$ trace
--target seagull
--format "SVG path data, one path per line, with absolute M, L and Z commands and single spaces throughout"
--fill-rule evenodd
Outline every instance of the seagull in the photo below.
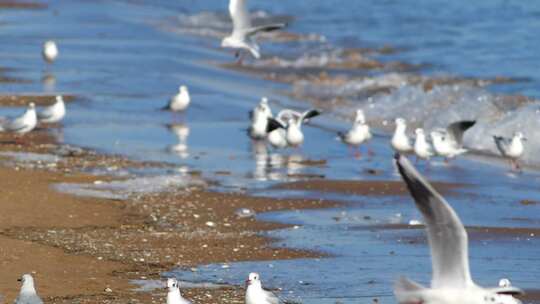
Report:
M 34 103 L 30 103 L 26 111 L 21 116 L 11 119 L 7 119 L 0 122 L 0 132 L 9 132 L 19 134 L 24 134 L 31 131 L 36 127 L 37 123 L 37 117 Z
M 289 145 L 288 144 L 286 137 L 287 133 L 285 129 L 279 127 L 269 132 L 268 131 L 267 139 L 271 146 L 275 148 L 285 148 Z M 289 112 L 289 110 L 283 110 L 278 113 L 278 114 L 276 118 L 275 117 L 276 121 L 282 125 L 286 125 L 285 119 Z
M 424 133 L 424 130 L 420 128 L 415 129 L 416 137 L 414 145 L 414 151 L 417 157 L 417 161 L 419 157 L 420 158 L 426 160 L 429 164 L 429 158 L 434 155 L 431 147 L 429 143 L 427 142 L 426 137 Z
M 43 302 L 37 294 L 35 289 L 33 277 L 29 274 L 24 274 L 18 281 L 23 282 L 21 287 L 20 292 L 14 303 L 17 304 L 43 304 Z
M 519 300 L 509 295 L 517 295 L 523 293 L 519 288 L 509 287 L 484 288 L 477 285 L 471 279 L 468 254 L 468 238 L 467 233 L 457 214 L 441 195 L 428 183 L 405 157 L 396 154 L 396 164 L 400 173 L 425 220 L 429 243 L 431 251 L 433 273 L 430 288 L 421 285 L 406 278 L 402 278 L 396 282 L 394 290 L 398 303 L 403 304 L 419 303 L 430 304 L 521 304 Z
M 238 63 L 241 63 L 244 55 L 240 56 L 240 51 L 245 50 L 249 51 L 254 58 L 259 59 L 260 57 L 260 49 L 253 37 L 253 36 L 259 32 L 268 32 L 280 29 L 286 26 L 285 22 L 253 27 L 250 18 L 246 5 L 246 0 L 229 0 L 229 11 L 233 24 L 233 30 L 230 36 L 224 38 L 221 43 L 221 47 L 237 49 L 236 56 L 240 57 Z
M 410 153 L 414 151 L 414 149 L 406 133 L 406 121 L 402 118 L 397 118 L 395 121 L 396 127 L 395 131 L 391 140 L 391 145 L 394 150 L 399 153 Z
M 279 299 L 276 295 L 269 291 L 263 289 L 259 276 L 259 274 L 255 273 L 250 273 L 248 279 L 246 281 L 246 285 L 245 304 L 276 304 L 281 303 Z
M 519 164 L 517 160 L 521 157 L 524 151 L 524 147 L 523 142 L 527 140 L 521 132 L 516 132 L 512 138 L 507 138 L 500 136 L 493 136 L 497 148 L 501 154 L 504 158 L 508 158 L 513 169 L 520 170 Z
M 165 110 L 176 111 L 174 112 L 184 111 L 189 106 L 190 102 L 190 97 L 189 92 L 187 86 L 183 85 L 181 85 L 177 94 L 172 97 L 169 102 L 167 106 L 164 107 Z
M 272 112 L 268 104 L 268 97 L 262 97 L 260 102 L 254 109 L 250 111 L 251 125 L 248 131 L 248 135 L 253 139 L 257 140 L 266 138 L 267 132 L 268 118 L 272 118 Z
M 468 151 L 461 146 L 463 145 L 462 140 L 464 132 L 470 128 L 475 125 L 476 121 L 459 121 L 451 124 L 445 129 L 439 129 L 435 130 L 430 133 L 433 143 L 433 147 L 436 155 L 444 157 L 447 162 L 449 158 L 453 158 Z
M 167 304 L 191 304 L 191 302 L 182 297 L 180 292 L 179 287 L 178 281 L 174 278 L 168 278 L 167 281 L 167 287 L 168 291 L 167 296 Z
M 65 105 L 62 96 L 56 96 L 56 101 L 53 105 L 43 108 L 37 115 L 39 122 L 46 123 L 55 123 L 61 121 L 64 117 L 66 113 Z
M 350 146 L 355 146 L 358 148 L 363 143 L 367 141 L 372 138 L 372 134 L 371 134 L 369 125 L 365 121 L 365 117 L 364 113 L 360 108 L 356 112 L 356 116 L 353 125 L 349 131 L 345 133 L 338 132 L 338 138 L 344 143 Z M 360 156 L 360 153 L 358 149 L 357 156 Z
M 302 122 L 308 122 L 312 118 L 323 113 L 316 109 L 312 109 L 301 113 L 292 110 L 288 110 L 287 114 L 282 115 L 286 118 L 286 125 L 273 118 L 268 119 L 269 124 L 268 125 L 267 132 L 269 133 L 278 128 L 286 129 L 286 136 L 285 136 L 288 146 L 297 147 L 302 144 L 304 140 L 304 136 L 301 130 Z
M 55 42 L 51 40 L 47 40 L 43 45 L 42 54 L 44 60 L 48 63 L 52 63 L 55 61 L 59 54 L 58 48 Z

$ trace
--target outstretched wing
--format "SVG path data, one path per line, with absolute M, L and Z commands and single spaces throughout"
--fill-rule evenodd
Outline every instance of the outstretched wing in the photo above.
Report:
M 456 145 L 457 144 L 460 148 L 462 144 L 462 140 L 464 132 L 468 130 L 470 128 L 475 125 L 476 121 L 459 121 L 451 124 L 447 127 L 447 133 L 450 138 L 455 141 Z
M 281 29 L 287 26 L 287 24 L 285 23 L 274 23 L 276 24 L 271 24 L 253 27 L 249 28 L 246 33 L 247 36 L 250 36 L 254 35 L 259 32 L 269 32 Z
M 233 24 L 233 37 L 238 35 L 243 36 L 247 34 L 248 30 L 252 28 L 251 22 L 248 10 L 246 4 L 246 0 L 230 0 L 229 5 L 229 11 Z
M 268 118 L 268 122 L 266 130 L 267 133 L 269 133 L 276 129 L 281 128 L 285 129 L 286 128 L 282 123 L 277 120 L 273 118 Z
M 320 115 L 322 112 L 316 109 L 311 109 L 303 113 L 302 114 L 301 118 L 304 123 L 309 121 L 312 118 Z
M 470 274 L 468 256 L 468 238 L 467 233 L 461 221 L 453 209 L 446 201 L 420 174 L 406 158 L 400 155 L 396 155 L 396 163 L 400 173 L 425 220 L 429 243 L 431 248 L 433 275 L 431 284 L 433 288 L 440 288 L 444 287 L 459 288 L 474 285 L 471 279 Z

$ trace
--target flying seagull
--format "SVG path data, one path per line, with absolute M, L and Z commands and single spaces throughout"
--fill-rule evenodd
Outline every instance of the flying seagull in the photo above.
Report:
M 451 124 L 445 129 L 439 129 L 435 130 L 430 133 L 433 143 L 433 147 L 436 154 L 445 158 L 447 162 L 449 158 L 453 158 L 458 155 L 465 153 L 467 150 L 463 148 L 463 143 L 462 141 L 464 133 L 470 128 L 475 125 L 476 121 L 459 121 Z

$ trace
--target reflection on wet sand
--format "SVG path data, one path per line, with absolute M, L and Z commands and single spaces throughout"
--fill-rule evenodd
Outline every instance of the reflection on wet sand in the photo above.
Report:
M 275 152 L 269 153 L 268 148 L 266 143 L 262 141 L 251 141 L 251 148 L 255 162 L 255 166 L 252 177 L 258 181 L 290 181 L 297 180 L 293 177 L 304 174 L 303 170 L 307 167 L 304 163 L 305 159 L 301 154 L 288 154 Z

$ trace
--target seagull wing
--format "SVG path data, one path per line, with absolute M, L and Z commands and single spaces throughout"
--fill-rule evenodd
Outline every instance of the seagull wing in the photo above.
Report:
M 300 118 L 302 115 L 302 113 L 292 110 L 288 109 L 284 109 L 279 112 L 276 118 L 277 119 L 283 122 L 285 122 L 292 118 L 296 120 L 300 119 Z
M 271 24 L 253 27 L 249 28 L 246 33 L 247 36 L 251 36 L 256 34 L 259 32 L 269 32 L 277 30 L 285 27 L 288 25 L 285 23 L 274 23 L 276 24 Z
M 279 120 L 272 118 L 267 118 L 268 122 L 266 130 L 267 133 L 269 133 L 279 128 L 285 129 L 286 128 Z
M 16 132 L 20 130 L 25 128 L 27 125 L 24 119 L 24 115 L 11 120 L 7 121 L 2 125 L 2 128 L 6 131 L 12 132 Z
M 312 118 L 320 115 L 322 112 L 316 109 L 311 109 L 303 113 L 302 112 L 301 120 L 302 118 L 302 122 L 307 122 Z
M 246 0 L 230 0 L 229 5 L 229 11 L 233 24 L 233 36 L 237 36 L 246 37 L 248 30 L 252 28 L 250 17 L 246 5 Z
M 446 130 L 449 137 L 450 137 L 460 148 L 462 144 L 462 140 L 464 132 L 468 130 L 470 128 L 475 125 L 476 121 L 459 121 L 453 123 L 448 126 Z
M 428 240 L 431 248 L 433 275 L 431 284 L 433 288 L 448 287 L 461 288 L 475 284 L 471 281 L 468 258 L 468 238 L 467 233 L 457 214 L 441 195 L 423 178 L 406 158 L 400 155 L 396 155 L 396 162 L 400 173 L 415 201 L 417 207 L 421 212 L 425 220 L 428 234 Z
M 273 293 L 270 291 L 265 290 L 263 289 L 262 291 L 264 295 L 266 301 L 265 302 L 265 303 L 270 304 L 277 304 L 281 303 L 280 299 Z
M 41 120 L 51 118 L 54 114 L 54 107 L 52 106 L 47 107 L 43 108 L 43 110 L 37 113 L 37 118 Z
M 493 136 L 493 138 L 495 142 L 497 148 L 502 155 L 505 156 L 508 150 L 511 143 L 511 139 L 500 136 Z

